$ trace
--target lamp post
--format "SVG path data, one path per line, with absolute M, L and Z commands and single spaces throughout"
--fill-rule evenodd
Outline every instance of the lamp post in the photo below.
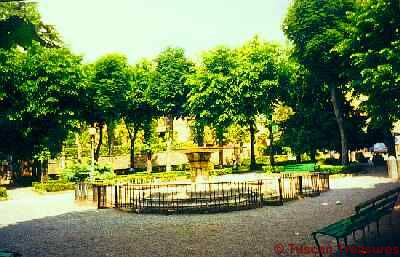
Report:
M 90 127 L 89 129 L 89 133 L 91 140 L 91 167 L 90 178 L 92 179 L 93 174 L 94 170 L 94 162 L 95 164 L 94 155 L 94 139 L 96 132 L 96 128 L 94 127 Z

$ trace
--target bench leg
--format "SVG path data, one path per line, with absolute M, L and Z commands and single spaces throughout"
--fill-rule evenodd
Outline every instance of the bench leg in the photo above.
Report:
M 313 235 L 313 237 L 318 249 L 320 257 L 323 257 L 321 248 L 316 235 L 315 233 L 311 234 Z
M 339 252 L 341 252 L 341 249 L 340 240 L 341 239 L 337 238 L 336 237 L 337 245 Z
M 380 231 L 379 226 L 380 228 L 379 223 L 379 218 L 376 222 L 377 230 L 377 235 L 379 236 L 380 235 Z
M 356 241 L 356 236 L 355 232 L 357 231 L 353 231 L 352 236 L 353 234 L 353 240 Z
M 363 236 L 362 235 L 363 239 L 363 243 L 364 241 L 365 243 L 366 237 L 365 227 L 362 228 Z

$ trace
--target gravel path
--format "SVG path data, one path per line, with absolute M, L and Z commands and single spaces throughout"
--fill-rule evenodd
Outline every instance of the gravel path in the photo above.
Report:
M 289 244 L 308 246 L 314 246 L 310 233 L 314 230 L 351 214 L 356 204 L 399 185 L 379 174 L 339 178 L 331 180 L 332 190 L 317 197 L 288 202 L 284 206 L 268 207 L 252 210 L 219 214 L 191 215 L 140 215 L 110 209 L 97 210 L 92 206 L 79 206 L 73 203 L 73 192 L 39 195 L 27 189 L 11 190 L 12 201 L 0 202 L 0 248 L 19 252 L 25 257 L 101 257 L 112 256 L 125 257 L 136 256 L 141 257 L 174 256 L 225 256 L 229 257 L 244 256 L 315 256 L 308 254 L 296 254 L 288 250 Z M 273 252 L 275 244 L 282 244 L 286 250 L 284 255 L 278 255 Z M 321 242 L 326 245 L 333 243 L 329 238 Z M 400 217 L 394 220 L 396 226 L 400 228 Z M 342 205 L 337 205 L 335 201 L 340 201 Z M 382 230 L 387 229 L 387 224 Z

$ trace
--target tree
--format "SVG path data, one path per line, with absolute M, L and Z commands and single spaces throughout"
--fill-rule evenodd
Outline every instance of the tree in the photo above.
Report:
M 155 61 L 156 62 L 155 75 L 155 82 L 150 90 L 150 97 L 159 110 L 161 115 L 168 117 L 168 136 L 171 141 L 173 137 L 173 119 L 176 118 L 184 117 L 185 113 L 185 109 L 184 105 L 186 102 L 190 89 L 185 82 L 187 76 L 192 72 L 193 64 L 185 57 L 184 50 L 180 48 L 173 48 L 169 47 L 159 54 Z
M 295 0 L 290 7 L 283 26 L 284 31 L 289 40 L 294 44 L 294 55 L 300 63 L 306 67 L 311 73 L 321 81 L 320 85 L 327 87 L 329 93 L 335 116 L 340 136 L 342 164 L 348 164 L 348 139 L 345 131 L 346 123 L 343 113 L 344 93 L 346 82 L 340 75 L 342 71 L 347 67 L 346 61 L 340 58 L 339 54 L 334 50 L 336 46 L 344 40 L 347 20 L 347 13 L 354 10 L 355 0 L 339 0 L 335 1 L 321 0 Z
M 159 111 L 159 114 L 167 118 L 167 150 L 170 150 L 173 139 L 173 122 L 175 118 L 185 117 L 185 105 L 190 89 L 185 82 L 187 77 L 192 71 L 193 64 L 185 57 L 184 50 L 180 48 L 173 48 L 169 47 L 160 53 L 156 59 L 155 78 L 155 82 L 150 90 L 150 98 Z M 169 155 L 168 153 L 166 170 L 171 171 L 171 166 L 169 162 Z
M 338 51 L 345 57 L 350 56 L 350 60 L 351 68 L 346 70 L 345 74 L 353 81 L 352 86 L 356 94 L 361 94 L 367 97 L 361 103 L 362 110 L 366 112 L 371 119 L 368 125 L 370 130 L 381 130 L 383 135 L 383 139 L 388 148 L 389 154 L 394 155 L 395 151 L 394 139 L 391 131 L 393 128 L 393 123 L 400 118 L 400 48 L 400 2 L 397 0 L 368 0 L 359 2 L 359 7 L 351 16 L 351 26 L 348 26 L 348 38 L 338 47 Z
M 107 125 L 108 139 L 108 154 L 112 155 L 113 130 L 115 123 L 122 117 L 120 116 L 126 105 L 125 97 L 130 87 L 131 80 L 128 62 L 125 56 L 118 54 L 109 54 L 96 61 L 93 65 L 87 68 L 91 71 L 91 81 L 90 86 L 88 89 L 88 98 L 87 121 L 93 126 L 97 126 L 99 130 L 99 141 L 96 148 L 95 155 L 96 162 L 98 160 L 103 138 L 103 131 L 104 125 Z
M 131 86 L 126 95 L 126 107 L 122 114 L 129 136 L 131 144 L 130 153 L 130 165 L 131 169 L 135 169 L 135 141 L 137 137 L 137 133 L 141 130 L 149 130 L 152 119 L 157 114 L 149 98 L 149 90 L 154 82 L 154 68 L 151 62 L 144 60 L 136 64 L 132 69 L 132 81 Z M 149 132 L 145 131 L 146 139 L 148 139 Z
M 278 100 L 278 89 L 280 84 L 279 75 L 279 63 L 277 60 L 279 46 L 267 42 L 263 42 L 256 37 L 237 50 L 239 58 L 239 64 L 233 73 L 235 78 L 232 90 L 232 106 L 235 114 L 234 117 L 237 123 L 248 126 L 250 133 L 250 148 L 251 158 L 250 167 L 252 170 L 256 169 L 255 153 L 254 149 L 256 128 L 256 116 L 260 114 L 265 114 L 268 116 L 273 110 L 274 105 Z
M 236 67 L 237 63 L 237 57 L 234 51 L 226 47 L 221 46 L 206 52 L 202 56 L 202 61 L 201 65 L 197 67 L 196 72 L 189 76 L 187 83 L 192 89 L 187 105 L 189 114 L 193 115 L 196 120 L 195 124 L 197 129 L 203 129 L 206 125 L 214 127 L 216 134 L 217 143 L 221 147 L 223 146 L 224 136 L 224 132 L 232 122 L 232 97 L 231 86 L 233 82 L 233 71 Z M 220 166 L 223 166 L 223 150 L 221 149 L 219 159 Z
M 74 122 L 78 119 L 82 104 L 80 100 L 84 87 L 84 76 L 81 66 L 81 57 L 72 55 L 68 49 L 49 49 L 35 45 L 26 52 L 16 49 L 0 50 L 0 124 L 1 141 L 0 152 L 11 154 L 17 160 L 45 160 L 61 151 L 61 143 L 66 138 L 68 131 L 73 128 Z
M 0 42 L 0 48 L 9 49 L 17 45 L 26 48 L 30 47 L 35 41 L 46 47 L 62 47 L 63 44 L 59 36 L 54 27 L 43 23 L 37 9 L 37 5 L 33 3 L 19 2 L 10 2 L 8 3 L 0 3 L 0 38 L 2 39 Z

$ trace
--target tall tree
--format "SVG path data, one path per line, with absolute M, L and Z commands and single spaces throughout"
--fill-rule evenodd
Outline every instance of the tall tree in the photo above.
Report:
M 0 42 L 0 48 L 9 49 L 17 45 L 26 48 L 31 47 L 33 42 L 37 42 L 46 47 L 61 47 L 63 44 L 58 34 L 53 26 L 48 25 L 43 22 L 37 9 L 37 4 L 30 2 L 15 2 L 0 2 L 0 38 L 2 39 Z
M 366 112 L 370 118 L 369 127 L 370 130 L 381 130 L 385 144 L 387 145 L 389 154 L 394 155 L 395 151 L 394 138 L 391 132 L 394 122 L 400 119 L 400 26 L 400 2 L 397 0 L 367 0 L 359 2 L 359 7 L 351 16 L 351 26 L 348 26 L 348 39 L 343 42 L 338 48 L 344 57 L 350 57 L 351 68 L 346 70 L 345 72 L 353 82 L 352 87 L 355 91 L 355 93 L 367 96 L 361 103 L 362 110 Z
M 131 76 L 127 59 L 125 56 L 118 54 L 108 54 L 98 60 L 89 68 L 92 72 L 91 84 L 88 90 L 88 97 L 89 103 L 87 120 L 94 126 L 97 126 L 99 130 L 99 141 L 96 148 L 95 155 L 95 159 L 98 160 L 103 138 L 103 131 L 104 125 L 107 125 L 108 139 L 108 154 L 112 155 L 113 129 L 116 123 L 121 117 L 120 115 L 126 104 L 125 98 L 126 94 L 130 88 Z
M 256 169 L 255 150 L 256 116 L 260 114 L 267 114 L 272 113 L 274 104 L 279 100 L 277 94 L 280 82 L 279 77 L 279 63 L 277 59 L 279 46 L 266 42 L 261 41 L 257 36 L 237 50 L 239 64 L 233 73 L 235 78 L 232 90 L 234 117 L 238 123 L 249 127 L 250 137 L 250 150 L 251 158 L 250 167 L 252 170 Z
M 205 125 L 211 126 L 215 128 L 217 142 L 220 147 L 223 147 L 224 132 L 232 122 L 232 95 L 231 86 L 233 82 L 233 71 L 236 67 L 237 63 L 237 57 L 234 51 L 226 47 L 221 46 L 206 52 L 202 56 L 202 61 L 201 65 L 197 67 L 196 73 L 192 74 L 188 79 L 188 83 L 192 89 L 188 102 L 189 113 L 195 117 L 196 121 L 196 125 L 203 129 Z M 223 151 L 221 148 L 219 162 L 221 167 L 223 164 Z
M 79 118 L 82 104 L 80 100 L 84 89 L 84 78 L 81 66 L 81 57 L 72 55 L 68 49 L 48 49 L 35 45 L 26 52 L 16 49 L 12 49 L 8 51 L 1 50 L 0 55 L 0 131 L 1 140 L 0 151 L 11 154 L 17 159 L 45 159 L 58 153 L 61 149 L 61 142 L 66 138 L 68 131 L 72 129 L 75 121 Z
M 354 10 L 355 0 L 339 0 L 335 1 L 323 0 L 295 0 L 291 6 L 285 19 L 283 28 L 285 33 L 288 38 L 294 45 L 294 55 L 298 60 L 302 64 L 316 77 L 321 81 L 321 85 L 327 87 L 334 112 L 340 136 L 341 146 L 341 155 L 343 164 L 348 164 L 348 137 L 345 131 L 346 124 L 343 113 L 344 97 L 344 93 L 346 82 L 340 75 L 343 70 L 346 66 L 346 61 L 340 58 L 339 54 L 334 50 L 337 45 L 344 40 L 346 24 L 348 22 L 347 13 Z
M 137 133 L 141 130 L 148 130 L 153 118 L 157 113 L 150 100 L 149 95 L 149 90 L 154 82 L 154 68 L 151 62 L 144 60 L 132 67 L 132 81 L 131 86 L 126 95 L 126 107 L 122 113 L 122 117 L 124 120 L 129 136 L 131 144 L 130 149 L 130 165 L 131 169 L 135 169 L 135 141 L 137 137 Z M 145 135 L 149 134 L 147 131 Z
M 175 118 L 185 117 L 185 105 L 190 89 L 185 82 L 187 75 L 191 73 L 193 69 L 193 64 L 185 56 L 184 50 L 180 48 L 173 48 L 169 47 L 160 53 L 156 59 L 155 82 L 150 90 L 150 97 L 159 111 L 159 114 L 167 118 L 167 148 L 168 152 L 166 170 L 170 171 L 171 167 L 169 160 L 169 153 L 173 139 L 173 122 Z
M 185 109 L 184 105 L 186 102 L 190 89 L 185 82 L 186 80 L 186 76 L 192 72 L 193 68 L 193 64 L 185 56 L 184 50 L 180 48 L 173 48 L 169 47 L 160 53 L 156 59 L 155 78 L 155 82 L 150 91 L 152 100 L 159 110 L 161 115 L 168 117 L 168 135 L 171 140 L 173 136 L 173 119 L 183 117 L 185 114 Z

